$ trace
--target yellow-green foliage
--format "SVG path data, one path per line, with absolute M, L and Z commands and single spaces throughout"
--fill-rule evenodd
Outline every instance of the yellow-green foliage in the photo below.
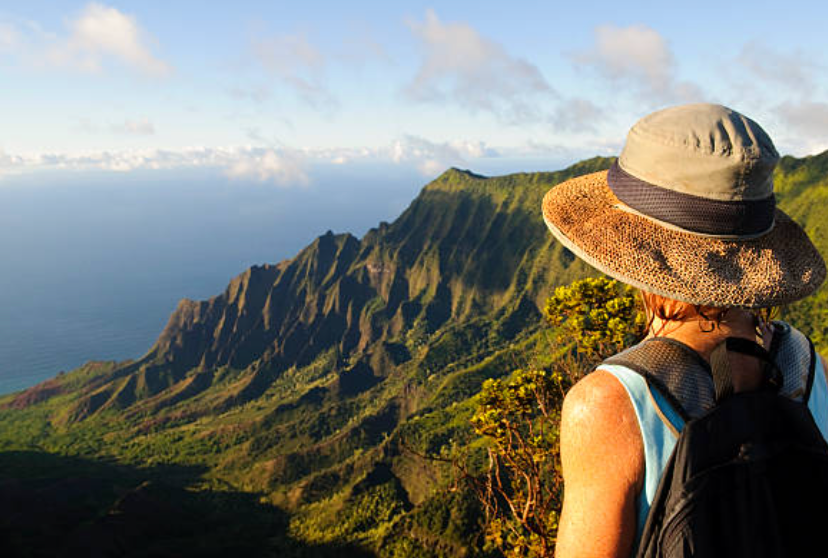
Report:
M 487 539 L 511 558 L 551 556 L 557 531 L 563 491 L 562 479 L 557 465 L 559 452 L 559 414 L 563 396 L 570 383 L 571 375 L 558 370 L 552 371 L 518 369 L 507 379 L 487 380 L 477 398 L 478 407 L 472 419 L 474 431 L 489 441 L 489 469 L 477 486 L 487 515 Z
M 539 414 L 545 416 L 556 411 L 556 403 L 560 401 L 568 383 L 559 371 L 549 372 L 542 370 L 527 370 L 517 369 L 509 378 L 486 380 L 480 393 L 476 398 L 477 408 L 471 420 L 475 430 L 478 434 L 489 437 L 497 446 L 499 451 L 507 449 L 511 441 L 511 429 L 517 424 L 525 424 L 526 428 L 531 428 L 531 420 Z M 529 440 L 532 447 L 542 451 L 546 448 L 543 437 L 539 435 Z M 535 455 L 534 460 L 542 460 L 540 455 Z
M 588 371 L 594 361 L 624 348 L 637 341 L 644 331 L 645 321 L 634 292 L 616 281 L 603 278 L 589 278 L 559 288 L 547 299 L 544 311 L 547 321 L 558 329 L 558 343 L 570 346 L 574 343 L 578 351 L 561 351 L 559 347 L 551 347 L 558 357 L 547 371 L 540 368 L 516 369 L 509 378 L 487 380 L 476 399 L 477 406 L 471 422 L 475 431 L 487 443 L 490 464 L 487 472 L 473 481 L 487 516 L 486 528 L 488 541 L 510 558 L 548 557 L 553 555 L 563 494 L 563 483 L 559 463 L 559 431 L 560 411 L 564 395 L 570 386 Z
M 347 540 L 367 543 L 382 538 L 392 526 L 394 521 L 403 515 L 406 510 L 406 505 L 400 497 L 400 490 L 392 481 L 371 487 L 364 492 L 346 499 L 340 494 L 328 500 L 308 506 L 304 513 L 295 515 L 291 524 L 291 531 L 297 539 L 311 543 L 320 543 L 339 542 Z
M 635 291 L 616 281 L 600 277 L 580 280 L 569 285 L 556 288 L 554 294 L 547 301 L 543 313 L 550 324 L 563 328 L 559 341 L 569 339 L 576 343 L 579 351 L 589 356 L 607 356 L 634 342 L 642 335 L 645 327 L 645 316 L 640 310 Z

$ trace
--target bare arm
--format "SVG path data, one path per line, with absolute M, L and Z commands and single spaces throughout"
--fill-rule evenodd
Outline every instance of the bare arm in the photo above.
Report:
M 643 444 L 635 413 L 626 390 L 615 377 L 599 369 L 576 384 L 566 396 L 563 407 L 561 426 L 561 454 L 565 487 L 565 495 L 556 548 L 556 558 L 617 557 L 630 557 L 636 533 L 636 500 L 643 486 L 644 472 Z

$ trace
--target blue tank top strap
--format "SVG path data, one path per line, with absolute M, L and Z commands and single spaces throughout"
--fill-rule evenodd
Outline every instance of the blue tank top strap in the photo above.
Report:
M 812 415 L 817 426 L 825 439 L 828 440 L 828 382 L 825 375 L 824 364 L 821 358 L 817 356 L 815 360 L 815 365 L 813 382 L 808 402 L 808 407 Z
M 635 411 L 642 434 L 645 460 L 645 477 L 644 486 L 637 502 L 637 529 L 635 547 L 636 549 L 663 471 L 676 443 L 679 432 L 684 428 L 684 420 L 658 391 L 650 388 L 643 376 L 622 365 L 601 364 L 598 368 L 613 375 L 623 385 L 629 396 Z

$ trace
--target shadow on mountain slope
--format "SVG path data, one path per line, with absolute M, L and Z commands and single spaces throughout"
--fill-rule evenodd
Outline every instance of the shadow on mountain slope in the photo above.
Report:
M 254 494 L 182 488 L 203 472 L 195 468 L 163 466 L 143 469 L 102 462 L 31 451 L 0 452 L 0 555 L 7 557 L 181 557 L 238 556 L 294 558 L 334 556 L 368 558 L 374 555 L 354 546 L 309 546 L 290 538 L 287 532 L 289 519 L 286 513 L 273 506 L 261 504 Z

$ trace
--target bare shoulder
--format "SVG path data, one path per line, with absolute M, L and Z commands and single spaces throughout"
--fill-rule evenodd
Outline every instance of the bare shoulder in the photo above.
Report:
M 626 390 L 620 382 L 610 373 L 600 368 L 585 376 L 572 387 L 567 394 L 564 401 L 564 408 L 572 412 L 599 411 L 608 406 L 617 407 L 628 407 L 632 411 Z
M 558 558 L 595 556 L 610 557 L 629 556 L 636 530 L 635 503 L 643 485 L 644 475 L 643 443 L 634 409 L 624 386 L 610 373 L 599 369 L 581 380 L 570 390 L 564 401 L 561 424 L 561 454 L 565 494 L 556 552 Z M 583 541 L 592 541 L 587 546 Z
M 561 430 L 562 453 L 574 453 L 566 450 L 576 450 L 576 461 L 589 460 L 593 457 L 599 460 L 612 455 L 617 458 L 624 457 L 634 469 L 638 468 L 637 458 L 641 456 L 643 462 L 643 445 L 635 412 L 626 389 L 613 375 L 603 370 L 599 369 L 585 377 L 572 387 L 565 398 L 562 411 Z

